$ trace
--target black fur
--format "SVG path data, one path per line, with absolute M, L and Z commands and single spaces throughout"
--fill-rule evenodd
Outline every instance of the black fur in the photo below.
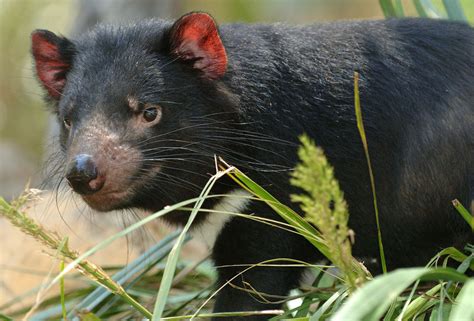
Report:
M 290 204 L 289 193 L 298 192 L 288 183 L 289 173 L 297 161 L 298 136 L 305 132 L 324 149 L 344 192 L 350 211 L 350 226 L 356 233 L 354 251 L 355 256 L 378 258 L 378 250 L 373 206 L 366 161 L 355 121 L 353 90 L 353 73 L 359 71 L 362 110 L 376 183 L 383 239 L 389 268 L 423 265 L 442 247 L 462 246 L 473 239 L 472 231 L 452 207 L 451 200 L 455 198 L 468 205 L 472 202 L 472 179 L 474 172 L 474 30 L 463 23 L 418 19 L 344 22 L 306 26 L 233 24 L 220 26 L 220 35 L 228 56 L 228 72 L 219 80 L 204 80 L 192 66 L 177 59 L 169 51 L 169 22 L 153 20 L 126 27 L 100 26 L 73 42 L 76 52 L 59 107 L 59 117 L 69 116 L 77 126 L 73 134 L 63 133 L 63 147 L 65 151 L 92 114 L 100 113 L 109 117 L 106 125 L 119 133 L 122 142 L 139 147 L 145 160 L 140 166 L 145 170 L 155 162 L 162 164 L 162 171 L 133 192 L 133 197 L 117 207 L 138 207 L 156 211 L 169 204 L 196 196 L 214 169 L 213 155 L 217 154 L 238 167 L 264 186 L 281 201 Z M 313 261 L 320 257 L 305 240 L 289 233 L 248 220 L 236 218 L 226 225 L 217 240 L 212 254 L 216 265 L 257 263 L 267 259 L 285 257 Z M 251 270 L 232 282 L 240 287 L 244 280 L 263 293 L 283 296 L 298 283 L 300 272 L 292 269 L 262 268 Z M 131 116 L 124 101 L 127 94 L 136 95 L 141 102 L 161 104 L 163 116 L 161 123 L 139 137 L 127 130 L 126 123 Z M 217 297 L 215 311 L 252 310 L 276 307 L 257 301 L 246 293 L 227 286 Z M 260 203 L 253 203 L 246 212 L 276 218 L 270 209 Z M 221 268 L 219 272 L 219 283 L 223 283 L 244 268 Z M 215 193 L 225 193 L 236 187 L 224 180 L 216 188 Z M 169 220 L 175 223 L 184 223 L 187 213 L 170 214 Z M 379 273 L 379 268 L 375 266 L 372 272 Z

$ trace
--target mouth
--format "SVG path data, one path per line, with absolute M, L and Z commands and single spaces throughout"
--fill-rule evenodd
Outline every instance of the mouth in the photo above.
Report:
M 135 196 L 136 191 L 146 184 L 160 171 L 160 167 L 156 166 L 145 173 L 132 179 L 130 178 L 135 174 L 131 173 L 127 176 L 117 175 L 109 174 L 103 187 L 103 188 L 91 194 L 82 194 L 81 197 L 91 208 L 100 212 L 105 212 L 132 207 L 132 201 Z
M 105 212 L 118 209 L 123 208 L 129 199 L 131 194 L 128 190 L 123 191 L 117 191 L 99 192 L 94 194 L 88 195 L 81 195 L 84 201 L 93 209 L 101 212 Z

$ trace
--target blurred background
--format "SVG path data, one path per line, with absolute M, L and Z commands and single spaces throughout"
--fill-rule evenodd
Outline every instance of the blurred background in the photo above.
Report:
M 297 24 L 345 19 L 365 19 L 384 18 L 378 0 L 165 0 L 0 0 L 0 196 L 9 199 L 19 195 L 29 181 L 31 186 L 37 186 L 42 178 L 41 169 L 46 157 L 48 144 L 52 142 L 55 126 L 42 99 L 42 93 L 35 79 L 29 49 L 31 31 L 38 28 L 46 29 L 72 38 L 99 22 L 121 23 L 151 17 L 174 19 L 187 12 L 194 10 L 206 11 L 212 14 L 219 23 L 236 22 L 267 22 L 284 21 Z M 42 281 L 51 268 L 51 259 L 42 255 L 41 249 L 28 238 L 16 230 L 0 217 L 0 306 L 9 300 Z M 55 196 L 50 195 L 48 200 L 30 209 L 42 224 L 76 238 L 71 241 L 73 248 L 86 249 L 115 231 L 102 215 L 88 215 L 83 219 L 83 209 L 73 202 L 57 206 Z M 128 240 L 115 244 L 115 248 L 107 250 L 108 255 L 94 260 L 98 262 L 116 263 L 126 262 L 134 256 L 133 251 L 123 251 L 123 247 L 129 245 Z M 470 21 L 474 21 L 474 0 L 461 0 Z M 199 257 L 206 254 L 204 249 L 191 246 L 188 252 L 189 256 Z M 411 0 L 403 0 L 407 15 L 417 15 Z M 159 239 L 166 231 L 153 232 L 154 239 Z M 442 0 L 435 0 L 435 4 L 440 5 Z

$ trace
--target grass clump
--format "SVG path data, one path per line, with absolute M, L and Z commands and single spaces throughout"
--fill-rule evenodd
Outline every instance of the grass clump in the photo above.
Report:
M 27 189 L 24 194 L 10 204 L 0 197 L 0 214 L 9 220 L 13 225 L 17 227 L 26 234 L 31 236 L 51 250 L 57 251 L 60 256 L 65 259 L 73 262 L 68 269 L 75 268 L 90 279 L 95 281 L 123 299 L 146 317 L 149 318 L 153 315 L 125 291 L 123 287 L 111 279 L 103 269 L 89 261 L 79 259 L 79 253 L 70 249 L 65 238 L 61 238 L 57 233 L 46 230 L 37 223 L 21 210 L 28 202 L 38 198 L 39 191 L 35 190 Z M 59 276 L 54 279 L 59 281 L 66 271 L 63 269 Z M 48 285 L 52 286 L 54 280 Z

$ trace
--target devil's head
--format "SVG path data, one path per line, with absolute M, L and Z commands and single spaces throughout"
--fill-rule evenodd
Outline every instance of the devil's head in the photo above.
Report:
M 217 153 L 224 154 L 232 148 L 215 139 L 216 133 L 229 136 L 230 124 L 237 122 L 236 104 L 220 81 L 227 69 L 227 56 L 214 20 L 205 13 L 191 13 L 172 23 L 154 20 L 127 27 L 100 26 L 73 42 L 48 31 L 38 30 L 32 33 L 32 52 L 38 77 L 61 126 L 60 141 L 65 157 L 65 176 L 71 187 L 93 208 L 101 211 L 138 206 L 152 211 L 183 199 L 196 196 L 214 170 L 213 156 Z

